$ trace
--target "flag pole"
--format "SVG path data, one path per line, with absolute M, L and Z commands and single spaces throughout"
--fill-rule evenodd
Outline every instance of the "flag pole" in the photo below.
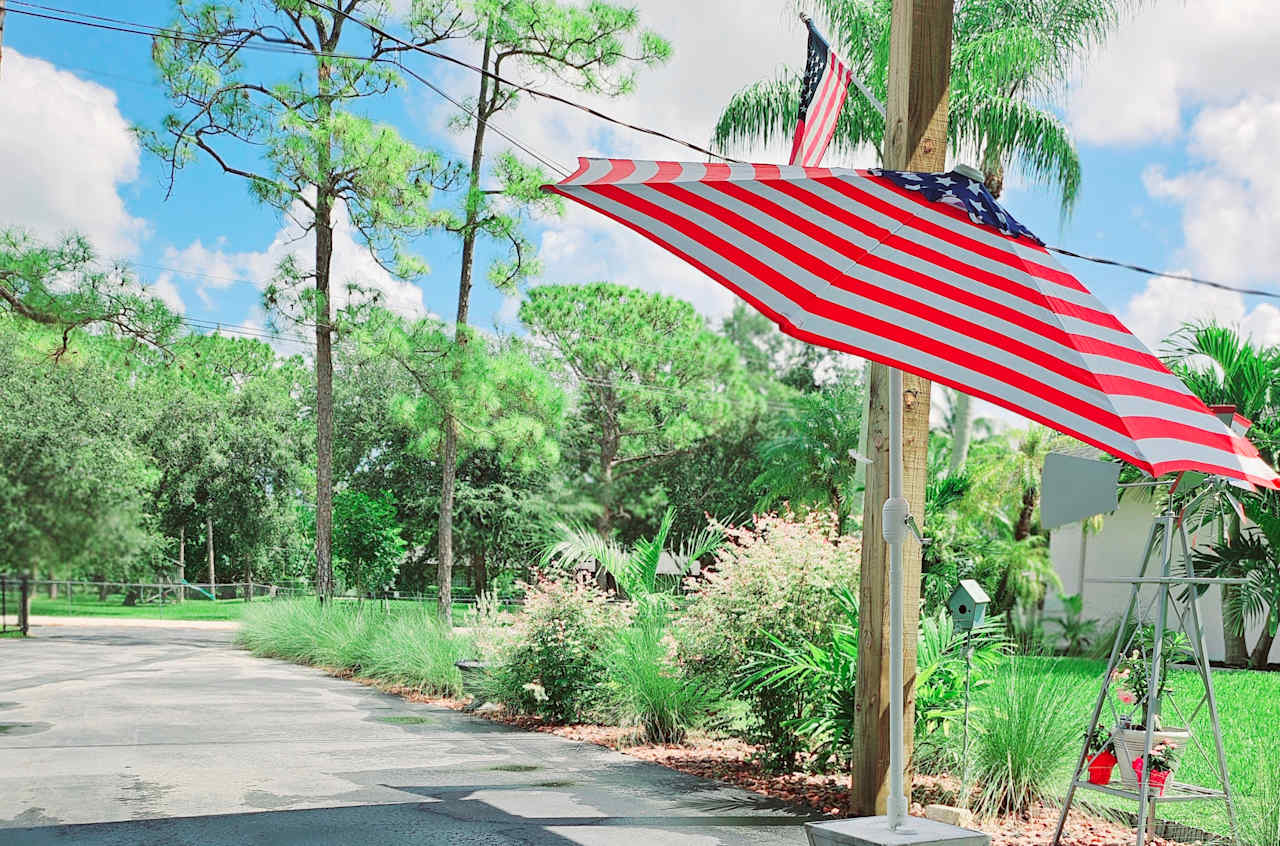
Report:
M 903 639 L 904 619 L 904 603 L 903 550 L 910 507 L 904 495 L 903 428 L 903 375 L 901 370 L 894 368 L 889 371 L 889 497 L 883 505 L 882 534 L 888 547 L 890 592 L 890 753 L 889 757 L 890 785 L 886 806 L 890 830 L 898 830 L 905 819 L 908 805 L 904 787 L 904 713 L 905 709 L 903 683 L 904 657 Z

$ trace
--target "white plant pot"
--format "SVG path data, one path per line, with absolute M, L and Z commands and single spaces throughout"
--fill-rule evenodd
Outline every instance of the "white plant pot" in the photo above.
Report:
M 1133 761 L 1141 759 L 1145 750 L 1146 729 L 1117 729 L 1113 733 L 1114 747 L 1122 782 L 1127 788 L 1136 789 L 1141 785 L 1132 765 Z M 1177 752 L 1182 750 L 1191 738 L 1188 730 L 1177 728 L 1153 731 L 1152 740 L 1152 748 L 1163 741 Z M 1170 774 L 1171 782 L 1177 765 Z

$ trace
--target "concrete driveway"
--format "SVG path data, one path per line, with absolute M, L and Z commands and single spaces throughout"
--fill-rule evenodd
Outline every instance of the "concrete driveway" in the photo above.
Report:
M 0 639 L 0 842 L 10 846 L 56 843 L 129 844 L 486 844 L 671 844 L 681 846 L 724 844 L 804 844 L 803 819 L 792 808 L 764 797 L 554 736 L 516 731 L 442 708 L 413 704 L 308 668 L 254 658 L 234 648 L 229 630 L 115 627 L 34 628 L 30 640 Z

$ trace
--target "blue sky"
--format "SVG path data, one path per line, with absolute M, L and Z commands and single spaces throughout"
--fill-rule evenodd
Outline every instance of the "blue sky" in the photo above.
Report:
M 1124 26 L 1075 80 L 1061 108 L 1078 141 L 1084 167 L 1083 191 L 1072 218 L 1060 225 L 1056 197 L 1013 176 L 1004 200 L 1017 216 L 1050 243 L 1172 271 L 1191 271 L 1235 284 L 1275 287 L 1280 248 L 1280 181 L 1270 159 L 1280 137 L 1280 63 L 1273 46 L 1280 34 L 1280 10 L 1264 0 L 1189 0 L 1155 5 Z M 154 291 L 194 320 L 261 327 L 260 287 L 290 245 L 291 229 L 275 210 L 256 205 L 241 182 L 202 160 L 182 171 L 169 198 L 162 164 L 138 150 L 127 130 L 133 124 L 156 126 L 167 107 L 150 65 L 148 39 L 32 19 L 9 10 L 0 86 L 0 225 L 21 224 L 44 236 L 79 230 L 93 237 L 104 257 L 127 259 Z M 635 93 L 624 101 L 594 104 L 629 119 L 703 142 L 720 107 L 736 88 L 804 60 L 804 35 L 783 0 L 638 0 L 643 21 L 670 39 L 675 51 L 669 66 L 641 74 Z M 684 296 L 715 320 L 733 304 L 727 293 L 628 231 L 573 208 L 564 217 L 532 226 L 550 282 L 612 280 Z M 1152 343 L 1183 320 L 1212 315 L 1240 324 L 1260 340 L 1280 341 L 1280 311 L 1252 298 L 1065 260 L 1143 338 Z M 529 101 L 497 124 L 560 162 L 571 164 L 579 153 L 683 159 L 680 148 L 596 122 L 562 106 Z M 416 283 L 401 283 L 381 275 L 347 233 L 335 259 L 339 273 L 385 289 L 396 308 L 452 316 L 456 303 L 457 246 L 447 238 L 424 239 L 419 245 L 433 272 Z M 453 107 L 410 79 L 402 93 L 378 105 L 376 115 L 419 144 L 459 156 L 466 141 L 446 129 Z M 157 24 L 171 20 L 167 0 L 114 3 L 59 0 L 66 8 Z M 480 283 L 473 301 L 474 322 L 510 327 L 517 302 Z M 411 64 L 458 98 L 472 96 L 477 82 L 464 71 L 416 57 Z M 755 160 L 780 161 L 784 150 L 753 150 Z M 491 136 L 491 152 L 505 148 L 502 139 Z

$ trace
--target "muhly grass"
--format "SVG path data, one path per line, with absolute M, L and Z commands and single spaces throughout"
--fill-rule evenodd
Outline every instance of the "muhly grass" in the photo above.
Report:
M 262 657 L 276 657 L 300 663 L 345 669 L 364 677 L 436 695 L 457 695 L 461 693 L 461 675 L 454 663 L 469 656 L 470 642 L 439 621 L 432 609 L 424 606 L 387 613 L 379 603 L 332 602 L 322 605 L 310 598 L 265 603 L 246 610 L 237 642 Z
M 704 721 L 716 698 L 699 680 L 685 677 L 668 655 L 668 646 L 664 639 L 665 627 L 661 621 L 640 619 L 614 635 L 613 647 L 605 661 L 608 710 L 620 724 L 638 726 L 640 740 L 650 743 L 665 744 L 682 742 L 689 728 L 697 727 Z
M 1274 766 L 1260 771 L 1257 775 L 1252 794 L 1244 797 L 1237 812 L 1239 823 L 1241 841 L 1248 846 L 1280 846 L 1280 773 Z
M 1069 771 L 1085 717 L 1070 694 L 1076 682 L 1051 662 L 1011 658 L 999 670 L 996 678 L 975 703 L 968 757 L 967 782 L 976 786 L 975 810 L 982 815 L 1022 813 L 1036 803 L 1052 799 Z

